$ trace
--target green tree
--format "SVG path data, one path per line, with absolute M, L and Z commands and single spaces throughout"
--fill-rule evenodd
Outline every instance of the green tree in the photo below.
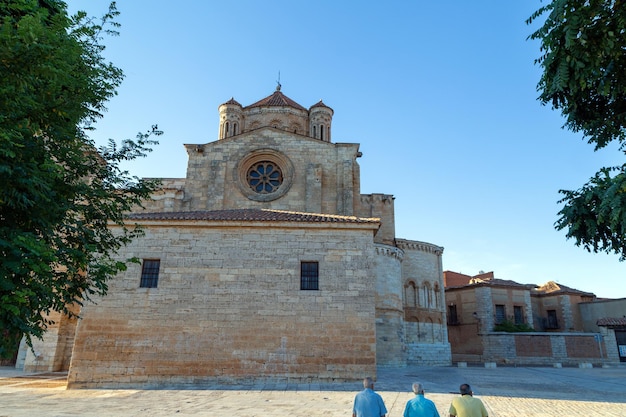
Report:
M 9 0 L 0 3 L 0 182 L 0 329 L 3 333 L 0 343 L 0 357 L 10 355 L 22 334 L 31 343 L 33 337 L 41 338 L 50 322 L 47 313 L 57 311 L 72 315 L 71 308 L 107 291 L 107 280 L 126 267 L 126 261 L 115 260 L 116 251 L 142 232 L 137 227 L 125 223 L 123 214 L 152 194 L 158 182 L 140 180 L 120 168 L 120 162 L 145 156 L 156 143 L 153 136 L 162 133 L 155 127 L 131 140 L 124 140 L 118 147 L 112 139 L 107 146 L 98 148 L 87 135 L 106 109 L 104 104 L 114 95 L 123 77 L 122 71 L 104 59 L 102 39 L 105 34 L 116 35 L 117 25 L 113 19 L 119 14 L 113 2 L 102 19 L 91 19 L 83 11 L 69 17 L 65 2 L 54 0 Z M 108 226 L 112 223 L 121 226 L 121 232 L 113 234 Z
M 538 84 L 539 100 L 545 105 L 549 103 L 566 118 L 565 127 L 574 132 L 581 132 L 596 151 L 615 141 L 619 144 L 619 151 L 624 152 L 626 145 L 626 4 L 621 0 L 554 0 L 537 10 L 527 21 L 529 25 L 541 18 L 545 18 L 541 27 L 531 34 L 530 39 L 540 40 L 542 54 L 536 62 L 541 65 L 543 72 Z M 557 230 L 565 229 L 567 238 L 574 238 L 576 244 L 591 252 L 603 252 L 620 254 L 620 260 L 626 259 L 626 164 L 603 168 L 578 190 L 559 190 L 565 196 L 558 202 L 564 204 L 555 225 Z

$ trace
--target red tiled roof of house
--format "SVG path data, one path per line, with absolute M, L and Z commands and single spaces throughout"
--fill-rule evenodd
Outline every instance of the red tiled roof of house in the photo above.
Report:
M 556 294 L 572 294 L 584 296 L 595 297 L 595 294 L 579 290 L 557 283 L 553 281 L 548 282 L 535 288 L 535 291 L 541 293 L 553 295 Z
M 613 318 L 607 317 L 605 318 L 601 318 L 597 320 L 596 324 L 599 326 L 613 327 L 620 326 L 626 326 L 626 317 L 618 318 Z
M 314 222 L 319 223 L 323 222 L 344 223 L 369 223 L 373 224 L 381 222 L 379 218 L 365 218 L 353 216 L 347 216 L 327 214 L 309 213 L 279 210 L 263 209 L 233 209 L 229 210 L 201 211 L 175 212 L 160 212 L 132 213 L 127 216 L 128 219 L 137 221 L 144 220 L 198 220 L 221 221 L 253 221 L 296 222 Z
M 445 290 L 456 288 L 464 288 L 485 286 L 508 287 L 513 287 L 523 289 L 529 289 L 529 285 L 516 282 L 511 280 L 497 279 L 487 279 L 471 278 L 470 283 L 453 286 L 447 285 Z
M 276 106 L 283 107 L 292 107 L 301 110 L 308 111 L 308 110 L 296 102 L 285 95 L 278 89 L 274 93 L 269 96 L 254 103 L 245 108 L 262 107 Z

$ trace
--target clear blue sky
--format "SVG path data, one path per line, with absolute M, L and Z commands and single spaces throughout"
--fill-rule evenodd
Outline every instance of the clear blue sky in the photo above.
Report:
M 334 110 L 333 142 L 361 143 L 361 193 L 386 193 L 395 195 L 397 237 L 430 242 L 444 247 L 443 268 L 471 275 L 492 270 L 497 278 L 540 284 L 550 280 L 604 297 L 626 297 L 625 265 L 614 255 L 587 253 L 554 229 L 561 189 L 574 189 L 583 185 L 600 167 L 622 163 L 615 146 L 596 152 L 581 136 L 562 129 L 561 114 L 536 101 L 540 69 L 533 61 L 540 55 L 538 43 L 526 40 L 533 29 L 524 23 L 528 16 L 543 4 L 539 1 L 315 1 L 152 1 L 120 0 L 118 4 L 121 36 L 105 39 L 107 57 L 125 72 L 126 78 L 93 136 L 101 144 L 105 139 L 131 137 L 155 123 L 165 132 L 157 149 L 146 158 L 127 167 L 139 177 L 185 177 L 187 158 L 182 144 L 215 142 L 218 134 L 218 106 L 232 97 L 245 106 L 273 93 L 279 73 L 283 93 L 307 108 L 321 99 Z M 107 10 L 108 0 L 74 0 L 68 2 L 70 12 L 81 9 L 99 17 Z

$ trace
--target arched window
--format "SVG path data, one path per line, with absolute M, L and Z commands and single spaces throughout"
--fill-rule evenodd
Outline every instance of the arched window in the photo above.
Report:
M 237 123 L 233 123 L 233 135 L 237 135 L 238 133 L 238 125 Z
M 228 137 L 229 129 L 229 122 L 227 122 L 225 123 L 225 127 L 224 136 L 225 138 Z
M 440 296 L 440 292 L 439 285 L 437 284 L 435 284 L 434 289 L 434 294 L 435 308 L 438 309 L 440 308 L 441 304 Z
M 430 283 L 426 282 L 423 287 L 424 291 L 424 306 L 429 309 L 433 307 L 432 290 Z
M 417 305 L 416 296 L 417 298 L 417 291 L 415 285 L 415 283 L 411 281 L 408 284 L 405 288 L 405 306 L 410 307 L 416 307 Z
M 324 125 L 320 125 L 320 139 L 323 140 L 324 140 Z
M 316 127 L 314 124 L 313 129 L 313 135 L 312 135 L 315 139 L 316 137 Z

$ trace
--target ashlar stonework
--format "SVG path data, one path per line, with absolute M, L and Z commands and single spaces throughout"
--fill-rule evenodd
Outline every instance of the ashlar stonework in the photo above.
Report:
M 25 370 L 37 366 L 52 370 L 70 362 L 57 357 L 71 355 L 68 382 L 69 388 L 198 385 L 208 381 L 230 383 L 255 380 L 288 381 L 314 381 L 353 380 L 376 374 L 376 365 L 448 365 L 452 361 L 446 328 L 441 246 L 395 237 L 394 198 L 388 194 L 360 194 L 359 144 L 331 142 L 333 110 L 321 101 L 307 109 L 287 97 L 277 88 L 273 94 L 245 108 L 233 99 L 219 106 L 220 128 L 216 142 L 186 145 L 188 162 L 186 178 L 162 179 L 162 189 L 142 208 L 129 214 L 129 220 L 143 224 L 146 235 L 119 251 L 120 260 L 133 256 L 142 260 L 142 265 L 133 265 L 110 281 L 108 295 L 84 306 L 74 331 L 57 332 L 35 348 L 42 350 L 37 360 L 25 349 L 23 361 Z M 54 337 L 62 333 L 72 349 L 56 349 Z

